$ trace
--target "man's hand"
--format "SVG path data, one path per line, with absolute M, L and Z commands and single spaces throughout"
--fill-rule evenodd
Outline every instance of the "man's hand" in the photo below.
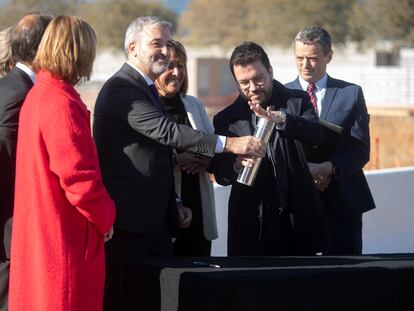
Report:
M 104 242 L 105 242 L 109 241 L 112 237 L 114 233 L 113 227 L 112 225 L 110 229 L 104 236 Z
M 331 181 L 332 177 L 333 169 L 333 164 L 329 161 L 325 161 L 327 162 L 319 163 L 314 163 L 308 162 L 308 166 L 310 170 L 310 172 L 314 180 L 316 189 L 322 192 L 328 187 Z
M 270 120 L 276 123 L 276 124 L 280 124 L 284 122 L 285 121 L 281 112 L 277 110 L 278 111 L 272 111 L 269 106 L 268 108 L 267 106 L 266 111 L 259 103 L 255 103 L 255 101 L 249 101 L 248 103 L 250 107 L 251 110 L 259 117 L 264 118 L 268 120 Z
M 241 170 L 242 166 L 248 167 L 252 167 L 258 160 L 258 158 L 247 157 L 242 155 L 238 155 L 234 164 L 234 168 L 237 172 Z
M 260 157 L 264 157 L 266 152 L 266 146 L 264 142 L 257 138 L 252 136 L 245 136 L 241 137 L 226 137 L 226 143 L 224 148 L 224 152 L 230 152 L 235 154 L 256 157 L 254 158 Z
M 181 228 L 187 228 L 190 226 L 192 219 L 192 210 L 182 205 L 180 206 L 178 206 L 179 226 Z
M 181 153 L 176 155 L 176 162 L 185 172 L 193 174 L 199 173 L 205 170 L 208 166 L 211 160 L 206 158 L 199 158 L 194 155 L 195 154 L 184 152 L 186 153 Z

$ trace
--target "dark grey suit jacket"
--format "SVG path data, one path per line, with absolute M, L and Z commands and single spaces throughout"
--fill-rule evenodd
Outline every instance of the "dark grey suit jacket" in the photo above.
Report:
M 157 108 L 156 100 L 143 77 L 128 64 L 124 64 L 121 69 L 110 78 L 104 85 L 97 98 L 94 114 L 93 134 L 97 145 L 99 158 L 105 185 L 116 205 L 117 213 L 115 228 L 140 233 L 149 234 L 161 229 L 165 225 L 169 225 L 172 232 L 176 225 L 176 208 L 173 175 L 172 148 L 212 157 L 217 141 L 216 135 L 202 133 L 171 121 L 164 113 Z
M 331 208 L 333 208 L 338 215 L 356 215 L 375 208 L 374 202 L 362 168 L 369 161 L 370 149 L 369 118 L 362 90 L 360 86 L 345 81 L 332 78 L 328 75 L 327 86 L 322 104 L 322 108 L 320 118 L 343 127 L 343 134 L 337 137 L 336 141 L 328 140 L 324 141 L 319 147 L 326 152 L 318 153 L 311 150 L 311 155 L 310 162 L 320 163 L 328 160 L 335 164 L 340 174 L 333 180 L 328 188 L 324 193 L 330 203 Z M 298 78 L 285 86 L 294 89 L 302 89 Z
M 24 100 L 28 92 L 33 85 L 32 81 L 26 73 L 15 66 L 7 75 L 0 80 L 0 177 L 0 235 L 1 239 L 0 254 L 0 259 L 10 258 L 11 219 L 13 214 L 16 152 L 18 124 L 20 110 Z

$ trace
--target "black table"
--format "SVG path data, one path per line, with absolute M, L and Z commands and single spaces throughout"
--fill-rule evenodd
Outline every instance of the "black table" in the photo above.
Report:
M 291 311 L 324 310 L 334 311 L 339 310 L 353 311 L 360 310 L 414 310 L 414 254 L 389 254 L 384 255 L 325 257 L 221 257 L 199 258 L 161 258 L 124 263 L 122 273 L 122 310 L 165 311 L 238 311 L 287 310 Z M 219 265 L 221 268 L 205 267 L 204 264 Z M 202 262 L 194 265 L 195 261 Z

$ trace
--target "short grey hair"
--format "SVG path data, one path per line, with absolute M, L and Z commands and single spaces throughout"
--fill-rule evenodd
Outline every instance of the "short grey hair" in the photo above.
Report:
M 330 34 L 324 29 L 322 27 L 316 26 L 308 26 L 299 32 L 295 38 L 295 42 L 301 42 L 304 44 L 313 44 L 318 43 L 320 44 L 325 55 L 332 51 L 332 42 Z
M 137 18 L 130 23 L 126 31 L 124 45 L 125 50 L 128 55 L 128 47 L 131 42 L 136 42 L 140 37 L 144 29 L 149 26 L 158 26 L 164 28 L 166 28 L 171 31 L 172 27 L 172 23 L 162 20 L 156 16 L 143 16 Z

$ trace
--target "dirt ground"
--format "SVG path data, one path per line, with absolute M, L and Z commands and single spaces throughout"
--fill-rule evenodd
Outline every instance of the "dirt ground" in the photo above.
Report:
M 391 168 L 407 166 L 414 166 L 414 109 L 368 109 L 371 115 L 370 122 L 371 146 L 371 153 L 370 162 L 366 165 L 366 169 L 376 169 Z

